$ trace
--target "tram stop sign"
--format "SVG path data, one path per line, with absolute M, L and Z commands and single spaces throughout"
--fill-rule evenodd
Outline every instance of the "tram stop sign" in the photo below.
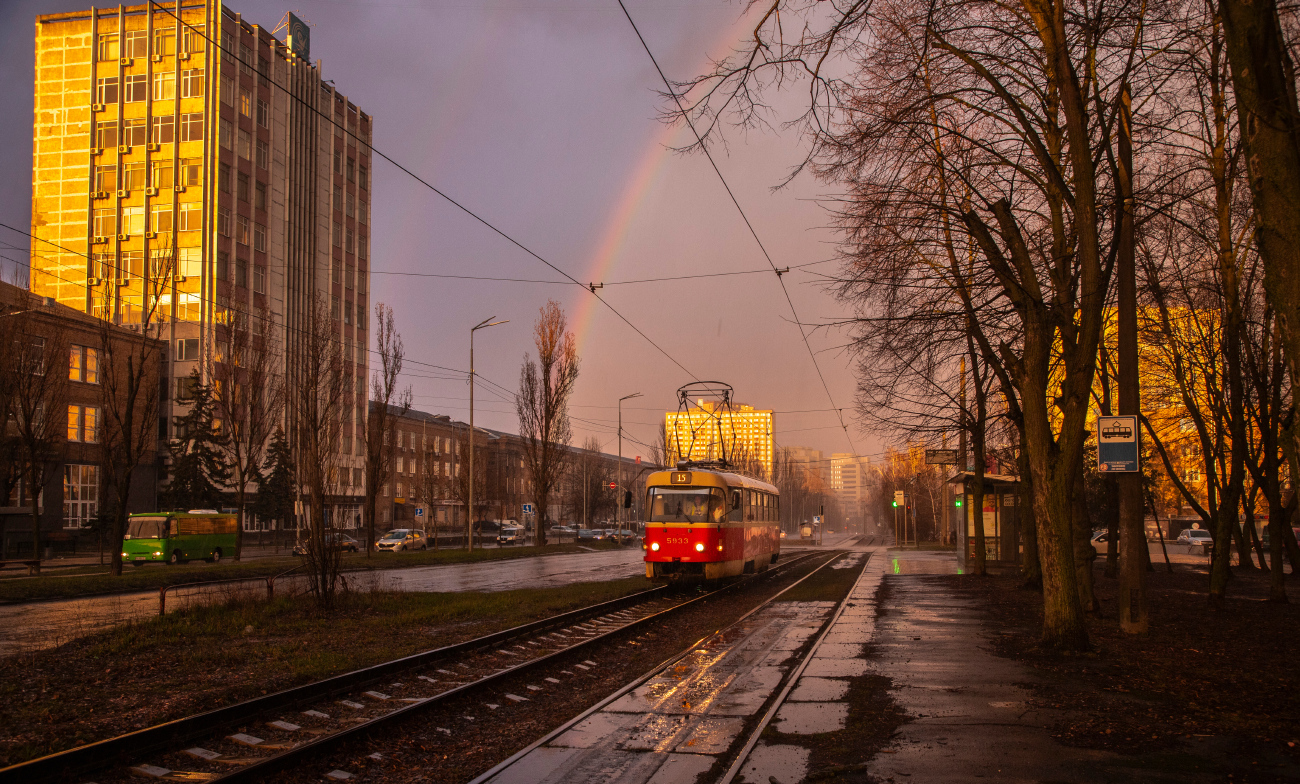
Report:
M 1133 472 L 1140 472 L 1138 418 L 1134 416 L 1100 416 L 1097 420 L 1098 450 L 1098 468 L 1100 472 L 1110 473 Z

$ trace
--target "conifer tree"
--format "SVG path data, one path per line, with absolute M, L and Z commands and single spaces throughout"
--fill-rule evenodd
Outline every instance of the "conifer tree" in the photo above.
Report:
M 170 482 L 163 494 L 163 505 L 174 510 L 204 508 L 219 509 L 224 496 L 219 488 L 229 481 L 229 468 L 221 454 L 225 436 L 214 423 L 212 391 L 209 386 L 202 384 L 196 370 L 190 378 L 191 409 L 177 420 L 178 437 L 168 446 L 172 461 Z
M 259 482 L 259 492 L 253 509 L 259 519 L 280 521 L 281 528 L 287 527 L 294 520 L 294 502 L 295 496 L 293 454 L 281 428 L 277 428 L 272 438 L 263 468 L 264 481 Z

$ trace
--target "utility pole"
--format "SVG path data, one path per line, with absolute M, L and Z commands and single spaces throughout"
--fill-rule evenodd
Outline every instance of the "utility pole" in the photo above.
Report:
M 474 377 L 474 333 L 480 329 L 506 323 L 509 320 L 492 322 L 492 316 L 475 326 L 471 328 L 470 341 L 470 400 L 468 462 L 467 493 L 467 551 L 472 550 L 474 507 Z
M 959 461 L 962 478 L 962 488 L 964 496 L 966 473 L 972 468 L 968 459 L 967 438 L 966 364 L 966 359 L 964 354 L 960 362 L 959 401 Z M 954 541 L 962 540 L 964 545 L 965 531 L 959 537 L 957 526 L 965 527 L 967 511 L 963 505 L 953 529 Z M 959 562 L 965 564 L 966 555 L 964 552 L 959 558 Z M 977 512 L 982 514 L 982 509 Z
M 616 508 L 617 530 L 621 532 L 623 528 L 623 501 L 619 494 L 623 491 L 622 431 L 621 420 L 621 404 L 625 400 L 641 397 L 642 393 L 637 392 L 621 397 L 618 401 L 618 480 L 616 494 Z
M 1126 83 L 1122 88 L 1118 146 L 1118 188 L 1122 203 L 1116 270 L 1118 277 L 1118 360 L 1117 377 L 1119 414 L 1140 417 L 1140 384 L 1138 363 L 1133 164 L 1131 130 L 1131 94 Z M 1121 631 L 1132 634 L 1145 634 L 1149 627 L 1146 588 L 1146 562 L 1142 550 L 1148 547 L 1143 530 L 1144 508 L 1141 485 L 1141 454 L 1139 449 L 1137 471 L 1117 475 L 1120 499 L 1120 574 L 1119 619 Z M 1140 445 L 1140 427 L 1135 434 Z

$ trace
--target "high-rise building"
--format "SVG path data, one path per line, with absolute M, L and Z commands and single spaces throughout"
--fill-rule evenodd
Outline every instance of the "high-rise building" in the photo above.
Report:
M 784 460 L 787 459 L 795 466 L 806 472 L 809 477 L 814 477 L 822 490 L 830 487 L 830 462 L 822 451 L 808 447 L 796 446 L 779 447 Z
M 195 368 L 208 379 L 232 328 L 278 337 L 285 376 L 292 379 L 313 303 L 328 303 L 348 374 L 356 376 L 346 403 L 336 514 L 356 515 L 367 395 L 367 333 L 372 119 L 322 78 L 320 62 L 310 62 L 309 28 L 288 14 L 285 41 L 214 0 L 172 0 L 162 3 L 41 16 L 36 20 L 31 290 L 66 305 L 167 340 L 170 416 L 184 403 L 175 393 Z M 159 436 L 169 435 L 169 420 L 162 421 Z
M 871 459 L 848 453 L 833 453 L 831 457 L 830 472 L 830 487 L 845 509 L 856 509 L 858 504 L 865 499 L 868 491 L 868 473 Z
M 774 415 L 772 410 L 757 410 L 750 406 L 736 403 L 726 407 L 707 400 L 701 400 L 687 410 L 666 412 L 665 422 L 668 457 L 666 462 L 671 466 L 678 460 L 708 461 L 726 458 L 742 468 L 747 465 L 760 466 L 763 472 L 770 476 L 773 464 Z

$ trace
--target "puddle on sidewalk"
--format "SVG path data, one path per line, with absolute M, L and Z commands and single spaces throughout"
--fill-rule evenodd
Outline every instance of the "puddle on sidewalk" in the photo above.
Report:
M 774 781 L 783 784 L 794 784 L 803 780 L 807 774 L 811 750 L 802 747 L 787 745 L 770 745 L 761 742 L 752 751 L 741 769 L 740 780 L 753 784 L 769 784 Z

